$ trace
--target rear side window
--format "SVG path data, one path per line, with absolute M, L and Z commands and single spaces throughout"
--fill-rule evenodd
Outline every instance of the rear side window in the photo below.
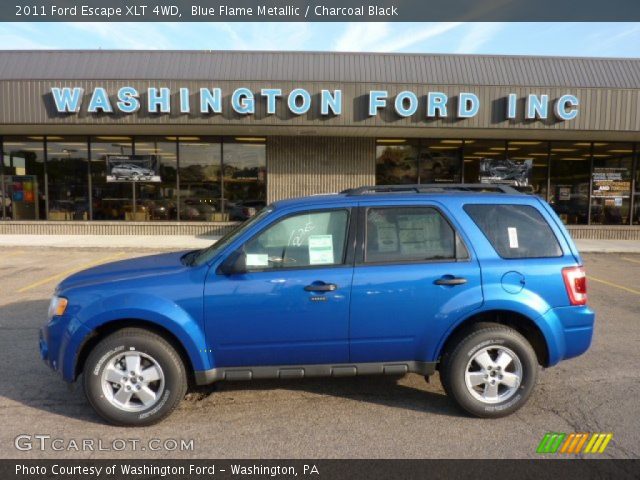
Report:
M 428 207 L 387 207 L 385 208 L 372 208 L 367 211 L 366 226 L 366 241 L 365 262 L 369 263 L 390 262 L 401 262 L 455 259 L 455 233 L 450 225 L 436 209 Z
M 562 251 L 556 237 L 547 222 L 534 207 L 525 205 L 503 205 L 469 204 L 463 207 L 484 234 L 497 252 L 501 257 L 510 259 L 521 258 L 533 258 L 558 257 L 562 255 Z

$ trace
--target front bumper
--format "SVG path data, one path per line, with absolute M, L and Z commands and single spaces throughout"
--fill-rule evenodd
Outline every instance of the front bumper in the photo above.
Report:
M 64 327 L 60 317 L 53 317 L 47 324 L 40 329 L 39 334 L 39 345 L 40 355 L 45 364 L 55 371 L 59 371 L 60 362 L 57 353 L 61 350 L 60 347 L 61 341 L 64 334 Z
M 45 364 L 62 376 L 65 381 L 72 382 L 75 380 L 75 365 L 81 342 L 91 332 L 72 318 L 66 316 L 54 317 L 44 326 L 39 330 L 39 347 L 40 355 Z
M 45 364 L 49 365 L 49 359 L 48 346 L 46 341 L 44 338 L 44 332 L 42 327 L 39 332 L 39 349 L 41 358 L 45 363 Z

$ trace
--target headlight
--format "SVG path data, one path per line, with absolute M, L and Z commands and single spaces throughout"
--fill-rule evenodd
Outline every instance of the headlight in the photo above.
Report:
M 68 300 L 63 297 L 54 296 L 51 300 L 49 307 L 48 314 L 48 318 L 52 318 L 54 316 L 62 316 L 65 312 L 68 304 Z

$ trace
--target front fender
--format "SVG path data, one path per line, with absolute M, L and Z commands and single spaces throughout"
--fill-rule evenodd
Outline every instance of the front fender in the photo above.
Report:
M 79 351 L 90 335 L 97 329 L 113 322 L 121 322 L 123 327 L 127 326 L 127 319 L 147 322 L 169 331 L 183 346 L 195 370 L 205 370 L 211 368 L 206 349 L 205 335 L 199 321 L 195 319 L 186 311 L 177 304 L 165 298 L 149 294 L 127 293 L 101 298 L 81 309 L 69 324 L 63 341 L 67 348 L 63 349 L 65 356 L 62 362 L 62 373 L 65 380 L 72 382 L 75 378 L 75 372 Z

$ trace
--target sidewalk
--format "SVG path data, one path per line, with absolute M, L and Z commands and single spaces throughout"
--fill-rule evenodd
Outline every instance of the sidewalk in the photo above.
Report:
M 579 239 L 575 241 L 580 253 L 635 253 L 640 254 L 640 240 L 603 240 L 583 239 Z
M 80 248 L 98 248 L 169 249 L 174 250 L 204 248 L 216 241 L 220 237 L 178 236 L 142 236 L 112 235 L 107 236 L 85 235 L 0 235 L 0 247 L 57 247 Z M 580 253 L 635 253 L 640 254 L 640 241 L 636 240 L 575 240 Z

